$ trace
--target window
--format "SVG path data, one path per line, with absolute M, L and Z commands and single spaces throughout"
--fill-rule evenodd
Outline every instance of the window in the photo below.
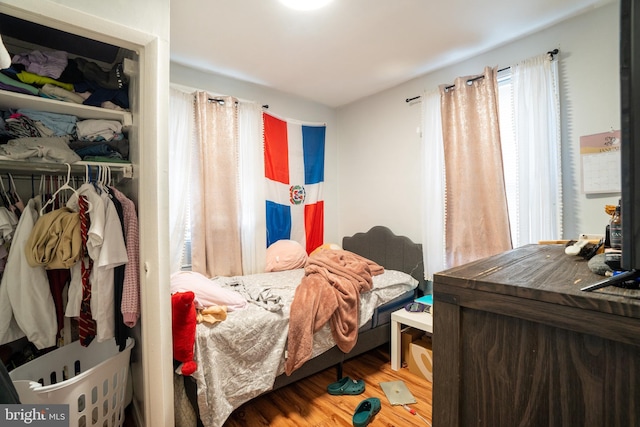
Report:
M 517 156 L 517 149 L 515 136 L 513 94 L 510 68 L 498 73 L 499 119 L 500 132 L 503 160 L 503 168 L 510 224 L 512 240 L 512 244 L 514 248 L 520 246 L 518 228 L 519 216 L 517 198 L 518 191 Z

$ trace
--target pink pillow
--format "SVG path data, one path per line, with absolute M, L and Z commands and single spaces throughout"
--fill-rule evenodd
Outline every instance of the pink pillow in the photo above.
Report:
M 266 266 L 265 271 L 270 272 L 290 270 L 294 269 L 301 268 L 305 265 L 308 256 L 304 247 L 298 242 L 291 240 L 279 240 L 270 245 L 266 251 Z
M 245 298 L 237 292 L 222 287 L 214 281 L 199 273 L 191 271 L 180 271 L 171 275 L 170 281 L 171 293 L 192 291 L 195 295 L 194 303 L 197 309 L 200 309 L 217 305 L 222 305 L 226 306 L 229 312 L 236 310 L 245 308 L 248 304 Z

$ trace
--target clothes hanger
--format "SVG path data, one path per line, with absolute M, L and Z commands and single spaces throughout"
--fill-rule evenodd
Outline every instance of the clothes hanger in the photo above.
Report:
M 107 165 L 100 165 L 101 173 L 101 181 L 103 188 L 107 191 L 108 191 L 111 184 L 111 171 L 109 166 Z
M 57 195 L 63 190 L 70 190 L 79 198 L 80 196 L 77 191 L 73 187 L 69 185 L 71 177 L 71 166 L 69 163 L 65 163 L 67 166 L 68 171 L 67 172 L 66 182 L 56 190 L 53 194 L 42 207 L 40 210 L 40 216 L 44 215 L 46 207 L 51 204 L 55 201 Z
M 45 176 L 43 175 L 41 175 L 39 184 L 38 193 L 43 196 L 46 189 L 45 186 Z
M 105 165 L 106 171 L 107 183 L 107 187 L 110 187 L 112 182 L 112 175 L 111 170 L 109 165 Z
M 17 191 L 17 188 L 14 181 L 12 174 L 8 173 L 7 172 L 7 176 L 9 180 L 10 189 L 9 190 L 9 194 L 12 200 L 12 204 L 21 214 L 25 207 L 25 206 Z
M 109 188 L 111 184 L 111 171 L 110 166 L 106 165 L 98 165 L 98 176 L 97 181 L 103 191 L 110 193 Z
M 18 196 L 17 198 L 17 193 L 15 189 L 15 184 L 12 177 L 10 173 L 7 173 L 7 178 L 9 182 L 9 187 L 8 191 L 4 189 L 4 185 L 3 188 L 4 194 L 5 196 L 9 201 L 12 205 L 17 203 L 19 200 Z
M 96 183 L 102 187 L 103 183 L 103 170 L 101 165 L 97 165 L 97 170 Z
M 91 166 L 86 164 L 86 177 L 88 178 L 88 182 L 92 184 L 96 192 L 99 194 L 104 190 L 102 183 L 101 170 L 102 170 L 100 165 L 95 166 L 96 170 L 95 177 L 92 175 Z
M 11 204 L 11 202 L 6 191 L 2 177 L 0 175 L 0 200 L 5 208 L 9 208 Z
M 54 202 L 55 204 L 52 209 L 57 209 L 65 203 L 64 194 L 60 193 L 57 198 Z M 60 189 L 65 183 L 64 177 L 57 175 L 55 178 L 55 187 L 56 189 Z M 69 184 L 70 186 L 70 181 Z

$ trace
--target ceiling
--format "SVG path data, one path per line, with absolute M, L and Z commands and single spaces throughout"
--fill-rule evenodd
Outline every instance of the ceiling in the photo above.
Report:
M 480 1 L 468 0 L 334 0 L 325 8 L 314 11 L 298 11 L 287 9 L 277 0 L 171 0 L 171 27 L 170 46 L 171 60 L 180 64 L 262 85 L 333 107 L 338 107 L 491 49 L 613 0 L 539 0 L 529 1 L 495 0 Z

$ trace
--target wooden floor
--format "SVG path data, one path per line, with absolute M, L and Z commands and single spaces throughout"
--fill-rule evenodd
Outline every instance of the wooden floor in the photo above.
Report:
M 336 381 L 336 369 L 329 369 L 285 387 L 252 400 L 239 408 L 230 416 L 223 427 L 282 426 L 313 426 L 317 427 L 352 426 L 353 412 L 361 400 L 371 397 L 377 397 L 381 400 L 382 409 L 368 426 L 426 426 L 430 425 L 419 416 L 431 422 L 432 406 L 432 383 L 425 380 L 409 372 L 407 368 L 403 368 L 398 371 L 391 370 L 388 346 L 382 346 L 375 350 L 345 362 L 344 367 L 344 375 L 352 378 L 365 380 L 366 388 L 363 394 L 354 396 L 333 396 L 326 392 L 327 385 Z M 378 383 L 403 380 L 418 402 L 410 406 L 416 410 L 418 415 L 412 415 L 400 406 L 391 406 Z

